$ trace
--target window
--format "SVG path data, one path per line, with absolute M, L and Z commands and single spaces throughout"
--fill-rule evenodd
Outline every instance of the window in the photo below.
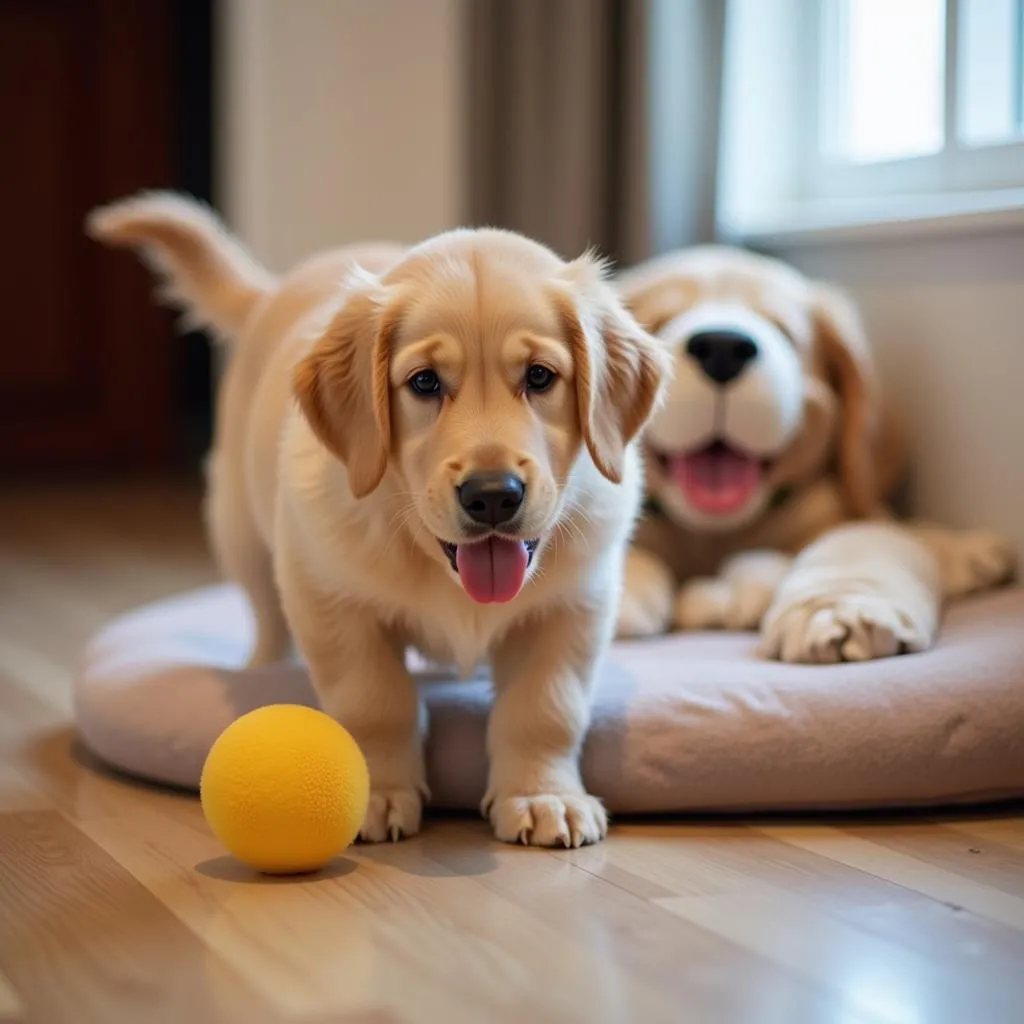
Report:
M 1014 205 L 1024 205 L 1024 195 L 1007 196 L 1006 190 L 1024 190 L 1024 0 L 729 0 L 725 55 L 721 203 L 725 220 L 812 220 L 828 212 L 848 220 L 882 218 L 884 214 L 936 213 L 980 204 L 992 208 L 1013 199 Z
M 814 6 L 819 18 L 811 45 L 817 49 L 817 124 L 812 131 L 811 178 L 805 185 L 809 193 L 830 196 L 887 193 L 952 191 L 1010 186 L 1024 183 L 1021 107 L 1022 0 L 822 0 Z
M 823 158 L 855 164 L 869 163 L 941 152 L 944 139 L 944 0 L 825 0 L 820 28 L 818 86 L 820 96 L 817 146 Z

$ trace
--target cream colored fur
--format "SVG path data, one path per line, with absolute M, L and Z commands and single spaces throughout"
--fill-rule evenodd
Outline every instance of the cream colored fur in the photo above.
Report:
M 488 735 L 490 778 L 484 808 L 501 840 L 576 846 L 606 834 L 605 809 L 583 789 L 578 767 L 595 667 L 612 637 L 626 549 L 643 488 L 636 436 L 655 404 L 667 363 L 660 349 L 624 310 L 593 258 L 567 264 L 536 243 L 502 231 L 451 231 L 410 250 L 383 244 L 350 247 L 312 258 L 278 282 L 261 270 L 208 212 L 179 198 L 157 193 L 95 212 L 89 228 L 100 240 L 153 253 L 176 298 L 232 341 L 218 406 L 207 503 L 210 538 L 224 574 L 248 593 L 258 628 L 253 665 L 282 658 L 293 634 L 325 708 L 352 732 L 367 757 L 373 790 L 362 838 L 377 841 L 418 832 L 426 786 L 422 746 L 423 710 L 403 656 L 408 645 L 468 671 L 484 658 L 492 662 L 496 694 Z M 514 467 L 527 479 L 526 529 L 541 542 L 523 590 L 508 604 L 476 604 L 464 593 L 437 540 L 461 537 L 453 485 L 467 469 Z M 429 364 L 443 376 L 448 393 L 434 404 L 410 393 L 408 375 Z M 559 373 L 550 393 L 526 396 L 520 385 L 527 364 L 539 358 Z
M 903 468 L 903 449 L 893 411 L 883 402 L 868 341 L 854 306 L 840 291 L 809 280 L 780 261 L 725 247 L 708 247 L 667 254 L 622 274 L 618 283 L 624 298 L 643 325 L 657 334 L 676 362 L 667 400 L 646 428 L 646 441 L 652 451 L 688 452 L 716 436 L 766 459 L 763 483 L 744 508 L 717 520 L 693 508 L 653 455 L 647 459 L 649 492 L 663 512 L 642 522 L 627 560 L 626 587 L 617 628 L 619 636 L 648 636 L 670 629 L 761 629 L 765 655 L 799 663 L 863 659 L 928 648 L 935 640 L 943 600 L 995 585 L 1012 574 L 1013 554 L 1005 539 L 985 533 L 947 530 L 924 524 L 895 525 L 886 501 Z M 757 343 L 759 355 L 737 380 L 720 389 L 684 351 L 689 336 L 708 326 L 743 330 Z M 788 497 L 776 506 L 772 499 L 784 490 Z

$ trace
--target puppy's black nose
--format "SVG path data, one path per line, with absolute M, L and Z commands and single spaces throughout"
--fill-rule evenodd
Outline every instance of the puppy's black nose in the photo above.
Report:
M 740 331 L 724 330 L 708 330 L 696 333 L 689 338 L 686 347 L 686 353 L 699 364 L 706 375 L 719 384 L 726 384 L 740 375 L 748 363 L 758 356 L 758 346 L 754 340 Z
M 461 507 L 472 520 L 485 525 L 494 526 L 507 522 L 513 518 L 522 504 L 525 493 L 525 483 L 514 474 L 503 472 L 483 472 L 468 477 L 456 489 Z

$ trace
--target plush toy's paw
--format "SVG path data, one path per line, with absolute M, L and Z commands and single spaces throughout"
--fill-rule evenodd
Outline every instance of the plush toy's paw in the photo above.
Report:
M 727 629 L 749 631 L 758 629 L 780 585 L 792 568 L 792 557 L 770 550 L 749 550 L 733 556 L 722 567 L 719 576 L 693 579 L 682 586 L 675 602 L 674 621 L 676 628 L 686 630 Z
M 758 629 L 775 593 L 775 586 L 758 581 L 746 580 L 735 581 L 720 577 L 692 579 L 681 587 L 675 603 L 674 624 L 679 630 L 699 630 L 720 629 L 749 631 Z
M 607 833 L 607 814 L 601 801 L 583 792 L 528 795 L 498 795 L 485 799 L 483 810 L 489 818 L 497 838 L 505 842 L 537 846 L 575 848 L 600 841 Z
M 422 812 L 422 797 L 417 789 L 371 790 L 367 812 L 359 837 L 363 842 L 374 842 L 395 841 L 415 835 L 420 831 Z
M 1015 553 L 1012 545 L 1007 539 L 997 534 L 980 531 L 969 531 L 954 535 L 942 557 L 945 591 L 948 597 L 964 596 L 994 587 L 1011 579 L 1015 571 Z
M 625 594 L 621 598 L 615 632 L 616 639 L 641 639 L 659 635 L 667 631 L 668 617 L 661 608 L 644 601 L 642 596 Z
M 925 650 L 933 641 L 933 624 L 917 621 L 912 609 L 902 606 L 900 601 L 882 594 L 854 593 L 794 601 L 791 605 L 772 610 L 766 622 L 759 650 L 762 656 L 792 663 L 827 664 L 845 661 L 863 661 Z
M 640 549 L 630 549 L 626 561 L 623 586 L 616 627 L 616 639 L 639 639 L 664 633 L 669 629 L 675 585 L 669 569 L 655 557 Z

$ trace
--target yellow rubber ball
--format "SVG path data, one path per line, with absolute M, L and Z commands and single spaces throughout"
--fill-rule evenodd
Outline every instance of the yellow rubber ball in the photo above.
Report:
M 363 754 L 350 734 L 332 718 L 320 711 L 297 705 L 270 705 L 245 714 L 228 726 L 211 747 L 201 775 L 200 796 L 204 814 L 215 835 L 236 858 L 257 870 L 275 875 L 317 870 L 352 843 L 364 821 L 369 798 L 369 774 Z

